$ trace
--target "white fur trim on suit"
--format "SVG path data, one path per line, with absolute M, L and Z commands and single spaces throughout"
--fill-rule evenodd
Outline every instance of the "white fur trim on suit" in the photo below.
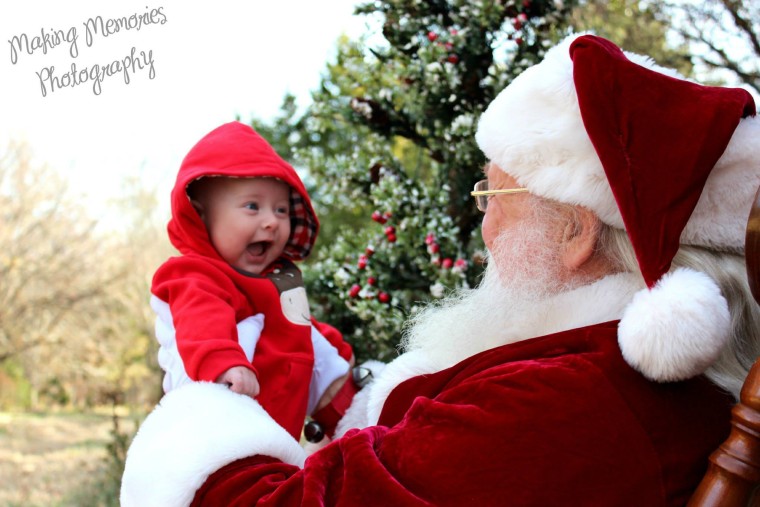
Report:
M 213 472 L 232 462 L 245 457 L 257 455 L 270 456 L 300 467 L 305 459 L 304 451 L 297 442 L 265 412 L 263 408 L 252 398 L 232 392 L 224 385 L 198 382 L 183 386 L 167 394 L 143 423 L 129 449 L 121 489 L 121 507 L 177 507 L 189 505 L 198 489 Z
M 421 374 L 428 374 L 442 369 L 447 365 L 430 360 L 423 351 L 418 351 L 407 352 L 395 359 L 390 363 L 378 369 L 381 374 L 377 375 L 373 369 L 374 380 L 355 395 L 351 405 L 336 427 L 335 434 L 336 438 L 345 434 L 351 428 L 362 428 L 376 424 L 385 401 L 389 394 L 397 385 L 405 380 Z
M 406 352 L 388 364 L 376 379 L 356 395 L 346 414 L 336 427 L 336 436 L 340 436 L 352 428 L 362 428 L 376 424 L 387 398 L 396 386 L 411 378 L 443 370 L 481 351 L 506 344 L 563 331 L 620 319 L 633 297 L 644 285 L 641 278 L 628 272 L 608 276 L 592 284 L 559 294 L 545 301 L 531 305 L 531 310 L 521 314 L 513 327 L 501 329 L 498 336 L 436 336 L 422 347 Z
M 476 139 L 481 149 L 487 157 L 534 194 L 565 203 L 582 205 L 591 209 L 606 223 L 623 229 L 623 222 L 601 163 L 584 127 L 573 80 L 573 64 L 569 54 L 569 46 L 580 34 L 568 38 L 548 51 L 542 62 L 527 69 L 493 100 L 480 119 Z M 709 176 L 697 205 L 681 236 L 681 244 L 743 249 L 746 220 L 760 182 L 760 157 L 756 156 L 757 140 L 760 136 L 760 115 L 741 120 L 726 149 Z M 648 57 L 624 52 L 630 60 L 649 69 L 674 77 L 683 78 L 675 71 L 658 66 Z
M 727 341 L 731 318 L 727 303 L 714 281 L 702 273 L 680 267 L 671 273 L 665 274 L 652 289 L 638 292 L 626 310 L 619 327 L 618 338 L 622 353 L 628 363 L 648 378 L 659 381 L 675 381 L 687 379 L 703 373 L 716 360 Z

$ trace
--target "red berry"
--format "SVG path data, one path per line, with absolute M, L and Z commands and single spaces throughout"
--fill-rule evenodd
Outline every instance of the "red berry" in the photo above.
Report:
M 357 298 L 361 289 L 360 285 L 356 284 L 355 284 L 353 285 L 352 285 L 349 291 L 349 296 L 352 298 Z
M 517 15 L 516 20 L 522 23 L 524 23 L 528 20 L 528 16 L 524 13 L 521 13 Z
M 447 57 L 447 61 L 453 64 L 454 64 L 458 63 L 459 59 L 459 58 L 456 54 L 452 54 Z
M 522 5 L 527 8 L 528 7 L 530 6 L 531 2 L 530 0 L 523 0 Z
M 453 265 L 453 260 L 450 258 L 446 258 L 442 260 L 442 267 L 445 269 L 450 269 Z
M 387 226 L 384 231 L 386 235 L 395 234 L 396 230 L 394 226 Z
M 374 211 L 371 216 L 372 220 L 378 222 L 378 223 L 382 223 L 383 218 L 380 212 L 378 211 Z
M 372 286 L 373 286 L 377 283 L 377 279 L 375 277 L 371 276 L 369 278 L 368 276 L 367 283 Z
M 451 51 L 453 48 L 454 47 L 452 43 L 450 42 L 446 42 L 444 45 L 445 49 L 449 51 Z
M 436 40 L 438 36 L 437 35 L 435 32 L 431 31 L 429 31 L 427 35 L 428 40 L 431 41 L 431 42 Z
M 395 243 L 397 240 L 397 238 L 395 234 L 391 233 L 392 234 L 387 234 L 387 240 L 391 243 Z
M 390 219 L 393 215 L 392 212 L 388 211 L 384 211 L 382 215 L 386 220 Z
M 375 251 L 372 246 L 367 246 L 365 250 L 365 254 L 367 258 L 371 257 L 375 252 Z
M 429 233 L 426 235 L 425 242 L 428 245 L 430 245 L 435 242 L 435 236 L 433 233 Z
M 455 263 L 455 267 L 462 269 L 466 269 L 467 265 L 467 261 L 464 259 L 459 258 Z
M 432 254 L 436 254 L 440 251 L 440 247 L 436 242 L 435 244 L 434 242 L 430 244 L 428 248 L 428 252 Z
M 516 30 L 520 30 L 522 27 L 522 23 L 519 19 L 515 18 L 512 22 L 513 25 Z
M 368 258 L 364 255 L 360 255 L 358 261 L 357 265 L 359 269 L 364 270 L 367 266 Z
M 386 303 L 390 302 L 390 298 L 391 299 L 389 294 L 385 292 L 380 292 L 377 297 L 380 302 L 382 303 Z
M 521 37 L 517 37 L 515 40 L 515 42 L 519 45 L 521 45 L 523 43 L 523 39 Z
M 458 33 L 458 31 L 456 29 L 452 28 L 451 30 L 450 28 L 450 33 L 452 36 L 456 36 Z

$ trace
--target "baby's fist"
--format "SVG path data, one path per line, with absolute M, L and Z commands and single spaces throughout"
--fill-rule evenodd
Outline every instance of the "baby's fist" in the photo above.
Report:
M 234 392 L 252 397 L 256 397 L 259 393 L 260 389 L 259 383 L 256 375 L 249 369 L 242 366 L 236 366 L 229 369 L 223 373 L 216 379 L 215 383 L 225 384 Z

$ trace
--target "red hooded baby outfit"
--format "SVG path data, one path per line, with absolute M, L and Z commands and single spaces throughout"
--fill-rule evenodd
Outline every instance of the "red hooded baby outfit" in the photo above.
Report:
M 300 272 L 293 262 L 307 257 L 315 241 L 319 225 L 303 184 L 293 168 L 275 153 L 270 145 L 250 127 L 233 121 L 213 130 L 192 148 L 181 165 L 171 197 L 172 217 L 168 225 L 169 239 L 182 255 L 169 258 L 154 274 L 151 305 L 158 314 L 156 333 L 162 345 L 158 360 L 167 373 L 163 385 L 167 391 L 189 380 L 212 382 L 231 367 L 244 366 L 255 372 L 260 381 L 259 403 L 295 438 L 299 438 L 305 417 L 328 384 L 347 372 L 351 349 L 338 331 L 311 318 Z M 210 241 L 206 227 L 187 194 L 187 187 L 197 179 L 210 176 L 275 178 L 290 185 L 291 234 L 282 256 L 259 275 L 239 271 L 221 258 Z M 316 351 L 320 365 L 329 365 L 314 371 Z

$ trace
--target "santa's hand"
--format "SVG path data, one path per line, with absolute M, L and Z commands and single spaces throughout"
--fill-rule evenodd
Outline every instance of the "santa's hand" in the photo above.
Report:
M 256 375 L 249 369 L 242 366 L 236 366 L 229 369 L 223 373 L 216 379 L 215 383 L 225 384 L 234 392 L 252 397 L 256 397 L 259 393 L 260 389 L 259 383 Z

